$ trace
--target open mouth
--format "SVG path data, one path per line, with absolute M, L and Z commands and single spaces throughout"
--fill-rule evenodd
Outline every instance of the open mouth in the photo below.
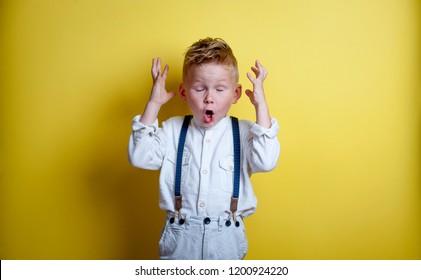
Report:
M 214 112 L 211 110 L 206 110 L 205 113 L 205 123 L 209 123 L 213 121 Z

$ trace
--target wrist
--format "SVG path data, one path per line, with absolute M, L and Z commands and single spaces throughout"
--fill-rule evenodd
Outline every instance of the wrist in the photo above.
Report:
M 145 112 L 149 112 L 147 113 L 153 115 L 158 115 L 159 112 L 163 104 L 150 100 L 146 103 Z
M 270 128 L 271 126 L 271 120 L 268 107 L 266 102 L 264 103 L 255 105 L 256 113 L 256 123 L 261 126 L 263 127 Z
M 141 117 L 140 122 L 141 122 L 146 125 L 149 125 L 153 123 L 157 118 L 159 112 L 162 105 L 158 103 L 151 101 L 149 101 L 146 106 L 144 112 Z
M 267 101 L 262 101 L 264 102 L 257 102 L 253 104 L 257 112 L 259 110 L 263 110 L 267 111 L 268 110 L 268 106 L 266 102 Z
M 153 99 L 150 99 L 147 104 L 147 107 L 152 107 L 160 109 L 160 108 L 163 104 L 160 103 L 152 100 Z

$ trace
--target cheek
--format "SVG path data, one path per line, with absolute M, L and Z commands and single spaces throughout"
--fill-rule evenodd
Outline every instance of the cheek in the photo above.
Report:
M 222 107 L 223 107 L 225 111 L 228 110 L 230 109 L 228 108 L 230 108 L 232 104 L 232 100 L 230 99 L 228 100 L 224 100 Z
M 229 95 L 231 96 L 227 97 L 225 102 L 227 102 L 225 103 L 229 105 L 227 106 L 229 106 L 235 103 L 236 99 L 235 101 L 234 95 Z
M 201 106 L 203 102 L 198 98 L 190 98 L 188 101 L 188 103 L 192 110 L 193 109 L 199 109 Z

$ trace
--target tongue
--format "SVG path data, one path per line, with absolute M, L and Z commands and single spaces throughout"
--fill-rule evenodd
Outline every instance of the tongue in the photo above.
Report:
M 204 117 L 205 123 L 209 123 L 212 122 L 213 119 L 213 115 L 211 115 L 205 114 L 205 119 Z
M 205 123 L 209 123 L 213 121 L 213 111 L 209 110 L 206 110 L 204 117 Z

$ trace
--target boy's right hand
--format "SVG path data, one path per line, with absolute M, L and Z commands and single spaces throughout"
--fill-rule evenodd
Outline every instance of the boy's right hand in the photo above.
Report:
M 153 85 L 149 102 L 153 102 L 157 105 L 161 106 L 166 103 L 176 95 L 173 91 L 167 92 L 165 88 L 165 84 L 167 76 L 169 70 L 169 66 L 165 65 L 163 73 L 161 71 L 161 58 L 153 58 L 152 63 L 152 67 L 151 71 L 153 80 Z
M 167 92 L 165 88 L 165 84 L 169 68 L 167 64 L 164 68 L 164 70 L 161 74 L 161 58 L 153 58 L 152 63 L 152 67 L 151 71 L 153 80 L 153 84 L 150 99 L 146 106 L 144 111 L 139 121 L 146 125 L 150 125 L 157 119 L 161 106 L 166 103 L 175 96 L 175 92 Z

